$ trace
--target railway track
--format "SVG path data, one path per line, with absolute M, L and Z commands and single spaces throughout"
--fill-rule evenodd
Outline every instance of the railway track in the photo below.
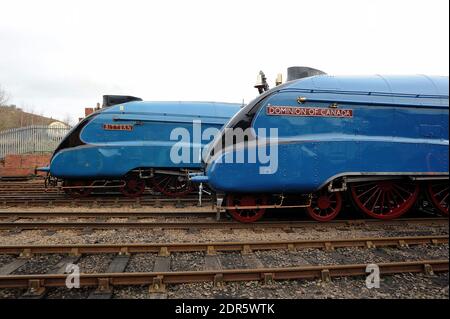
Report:
M 103 294 L 110 295 L 112 286 L 150 285 L 150 291 L 157 293 L 165 293 L 166 284 L 178 284 L 200 282 L 213 282 L 216 287 L 225 282 L 248 281 L 262 281 L 267 284 L 274 280 L 315 279 L 320 278 L 325 281 L 329 281 L 333 277 L 365 276 L 367 264 L 350 264 L 348 265 L 325 265 L 300 267 L 278 268 L 236 269 L 230 270 L 167 272 L 133 273 L 106 273 L 80 274 L 80 287 L 97 287 L 96 294 Z M 22 275 L 0 276 L 0 288 L 29 288 L 28 296 L 37 295 L 43 295 L 47 287 L 66 287 L 67 274 L 34 274 L 32 275 Z M 448 260 L 419 260 L 421 261 L 382 263 L 378 264 L 380 275 L 407 273 L 418 273 L 425 272 L 429 274 L 440 272 L 448 272 L 449 267 Z
M 24 192 L 30 190 L 37 190 L 41 192 L 45 192 L 46 191 L 44 183 L 44 180 L 39 180 L 17 181 L 4 181 L 0 180 L 0 194 L 6 194 L 12 192 L 10 191 Z M 59 190 L 55 189 L 50 189 L 49 187 L 48 192 L 56 192 Z
M 63 195 L 51 196 L 40 195 L 35 197 L 28 195 L 12 197 L 4 197 L 0 196 L 0 208 L 19 207 L 54 207 L 58 206 L 71 207 L 92 207 L 90 208 L 107 207 L 161 207 L 169 205 L 174 205 L 178 207 L 190 206 L 194 206 L 198 204 L 198 198 L 194 196 L 179 198 L 161 198 L 160 196 L 150 195 L 137 198 L 131 198 L 120 196 L 91 197 L 75 199 L 69 198 Z M 204 198 L 202 202 L 202 206 L 213 205 L 211 198 Z
M 111 221 L 100 221 L 96 220 L 92 221 L 34 221 L 30 222 L 26 221 L 0 221 L 0 230 L 12 230 L 16 231 L 25 230 L 46 230 L 50 229 L 54 230 L 73 229 L 88 229 L 92 230 L 101 229 L 117 229 L 121 228 L 130 229 L 182 229 L 186 230 L 193 229 L 269 229 L 273 228 L 291 231 L 296 228 L 313 227 L 324 227 L 378 225 L 388 226 L 393 225 L 424 224 L 422 225 L 448 225 L 448 218 L 404 218 L 406 219 L 385 220 L 371 219 L 349 220 L 335 220 L 325 223 L 307 220 L 303 221 L 264 221 L 252 223 L 241 223 L 234 221 L 214 221 L 210 220 L 204 221 L 196 221 L 184 220 L 177 222 L 168 221 L 154 222 L 129 220 L 121 222 Z
M 267 285 L 276 280 L 317 279 L 328 281 L 334 277 L 355 276 L 366 276 L 367 263 L 305 265 L 285 267 L 267 267 L 254 252 L 264 250 L 285 250 L 287 254 L 296 253 L 306 249 L 319 249 L 330 252 L 342 248 L 355 248 L 370 249 L 384 247 L 402 248 L 418 245 L 430 245 L 437 246 L 448 243 L 448 236 L 418 236 L 412 237 L 371 238 L 288 241 L 252 242 L 171 243 L 151 244 L 122 244 L 112 245 L 108 244 L 84 245 L 32 245 L 0 246 L 0 254 L 12 254 L 21 257 L 0 268 L 0 288 L 11 288 L 28 289 L 24 296 L 33 297 L 44 297 L 47 288 L 66 287 L 67 274 L 63 274 L 66 264 L 78 262 L 82 255 L 91 254 L 116 254 L 106 272 L 80 273 L 80 287 L 91 287 L 96 288 L 89 297 L 111 298 L 114 286 L 148 285 L 151 293 L 166 293 L 166 285 L 201 282 L 211 282 L 216 286 L 220 286 L 226 282 L 245 281 L 259 281 Z M 393 261 L 377 263 L 381 275 L 424 272 L 429 275 L 440 272 L 448 272 L 449 266 L 448 259 L 424 259 L 405 261 Z M 15 274 L 13 273 L 36 254 L 66 254 L 67 256 L 51 272 L 32 274 Z M 205 258 L 203 269 L 183 271 L 171 271 L 170 254 L 202 252 Z M 157 255 L 151 272 L 132 272 L 126 271 L 128 263 L 133 254 L 152 254 Z M 218 257 L 220 253 L 239 252 L 246 263 L 246 267 L 225 270 Z
M 384 247 L 404 247 L 414 245 L 424 245 L 429 244 L 436 245 L 449 243 L 449 237 L 446 235 L 435 235 L 431 236 L 413 236 L 401 237 L 334 239 L 308 240 L 274 241 L 242 242 L 217 242 L 195 243 L 157 243 L 101 244 L 37 245 L 0 245 L 0 254 L 12 254 L 29 257 L 34 254 L 70 254 L 75 255 L 101 253 L 131 254 L 142 253 L 157 253 L 161 256 L 166 256 L 171 253 L 182 252 L 204 252 L 211 255 L 221 252 L 237 251 L 245 254 L 251 253 L 256 250 L 271 250 L 282 249 L 293 251 L 312 248 L 330 250 L 347 247 L 377 248 Z
M 28 212 L 20 212 L 0 211 L 0 219 L 7 219 L 11 220 L 24 219 L 49 218 L 82 218 L 80 219 L 89 218 L 101 219 L 112 218 L 128 218 L 137 219 L 161 217 L 181 218 L 190 217 L 215 217 L 217 213 L 215 210 L 211 210 L 167 211 L 156 211 L 134 212 L 136 211 L 128 212 L 101 212 L 97 211 L 87 212 L 73 212 L 69 211 L 59 212 L 34 211 Z
M 165 198 L 158 194 L 147 190 L 142 197 L 134 198 L 126 197 L 117 192 L 108 192 L 96 194 L 83 198 L 71 198 L 57 188 L 53 188 L 45 189 L 43 181 L 28 181 L 26 182 L 0 182 L 0 208 L 17 207 L 51 207 L 55 206 L 84 207 L 121 207 L 125 206 L 142 207 L 160 207 L 163 205 L 192 206 L 198 204 L 198 197 L 196 193 L 182 198 Z M 212 198 L 206 195 L 203 198 L 204 205 L 212 204 Z

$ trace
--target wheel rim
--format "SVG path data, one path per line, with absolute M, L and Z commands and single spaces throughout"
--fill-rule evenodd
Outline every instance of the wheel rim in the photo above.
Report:
M 240 222 L 247 223 L 254 222 L 262 218 L 265 212 L 264 208 L 259 209 L 232 209 L 228 210 L 228 211 L 234 219 Z M 250 195 L 228 195 L 227 198 L 227 206 L 251 206 L 264 205 L 268 202 L 265 196 L 256 197 L 256 198 Z
M 160 174 L 156 175 L 152 178 L 152 183 L 155 189 L 165 195 L 173 197 L 178 196 L 183 196 L 189 194 L 193 190 L 193 186 L 191 182 L 182 176 L 174 175 L 164 175 Z
M 142 179 L 136 178 L 132 177 L 134 178 L 129 178 L 125 180 L 125 186 L 121 187 L 120 190 L 122 194 L 128 197 L 136 197 L 140 196 L 144 193 L 145 189 L 145 183 Z
M 363 212 L 372 217 L 380 219 L 391 219 L 399 217 L 408 211 L 416 201 L 419 193 L 419 185 L 412 181 L 390 180 L 383 181 L 365 182 L 353 184 L 351 187 L 352 196 L 356 204 Z
M 64 192 L 70 196 L 76 198 L 80 198 L 89 196 L 91 194 L 92 190 L 91 188 L 71 188 L 67 189 L 64 189 Z M 79 181 L 64 181 L 63 187 L 64 186 L 69 186 L 71 187 L 76 186 L 80 187 L 81 186 L 85 186 L 89 183 L 85 181 L 77 180 Z
M 430 182 L 428 185 L 428 192 L 433 203 L 436 208 L 442 213 L 446 215 L 449 215 L 449 188 L 448 181 L 443 181 L 441 182 Z
M 339 213 L 342 207 L 342 195 L 338 192 L 333 192 L 331 193 L 326 190 L 323 190 L 319 192 L 312 195 L 311 204 L 307 209 L 310 216 L 314 219 L 318 221 L 324 222 L 329 221 L 335 218 Z

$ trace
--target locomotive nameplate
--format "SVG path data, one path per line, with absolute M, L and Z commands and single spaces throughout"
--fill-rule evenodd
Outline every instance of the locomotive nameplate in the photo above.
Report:
M 113 130 L 128 131 L 132 131 L 133 129 L 133 125 L 125 124 L 103 124 L 103 129 L 106 130 Z
M 276 116 L 283 116 L 281 115 L 290 116 L 315 117 L 330 117 L 345 118 L 349 118 L 353 117 L 353 110 L 349 109 L 326 108 L 304 107 L 278 106 L 267 106 L 266 111 L 267 115 Z

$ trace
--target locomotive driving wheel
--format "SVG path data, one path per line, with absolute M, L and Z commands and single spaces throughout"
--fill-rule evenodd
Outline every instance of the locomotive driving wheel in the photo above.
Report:
M 408 211 L 414 204 L 419 194 L 419 184 L 413 181 L 403 180 L 382 180 L 384 181 L 362 182 L 351 185 L 352 198 L 356 204 L 363 212 L 372 217 L 385 220 L 399 217 Z
M 267 205 L 267 196 L 257 196 L 257 197 L 250 195 L 237 195 L 231 194 L 227 196 L 227 200 L 226 202 L 228 207 L 235 206 L 239 207 L 252 206 Z M 247 209 L 229 209 L 227 212 L 236 220 L 240 222 L 246 223 L 255 222 L 260 219 L 261 219 L 265 212 L 265 208 L 249 208 Z
M 82 187 L 83 186 L 87 186 L 88 182 L 81 180 L 67 180 L 63 182 L 63 187 L 76 187 L 74 188 L 63 188 L 64 192 L 68 195 L 74 198 L 81 198 L 86 197 L 90 195 L 92 191 L 92 188 Z
M 120 188 L 121 193 L 126 196 L 129 197 L 138 197 L 142 195 L 144 193 L 145 189 L 145 181 L 141 179 L 138 177 L 132 176 L 134 177 L 129 177 L 125 179 L 125 185 Z
M 445 215 L 449 215 L 449 189 L 448 180 L 440 181 L 429 182 L 427 189 L 429 196 L 432 201 L 434 205 L 441 213 Z
M 311 201 L 311 205 L 307 209 L 309 215 L 314 219 L 321 222 L 326 222 L 331 220 L 335 218 L 339 213 L 342 207 L 342 195 L 338 192 L 330 192 L 325 188 L 320 191 L 312 195 Z
M 156 174 L 152 179 L 152 183 L 155 189 L 156 190 L 167 196 L 173 197 L 177 197 L 182 196 L 189 194 L 193 190 L 193 186 L 191 182 L 185 176 L 177 175 Z

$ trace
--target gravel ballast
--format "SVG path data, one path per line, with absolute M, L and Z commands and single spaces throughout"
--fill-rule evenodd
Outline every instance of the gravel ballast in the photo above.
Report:
M 48 255 L 47 254 L 41 255 L 31 257 L 25 264 L 12 273 L 15 275 L 28 274 L 45 274 L 49 272 L 53 267 L 55 265 L 63 258 L 63 255 L 56 254 L 52 254 Z
M 133 254 L 130 258 L 129 261 L 125 270 L 125 272 L 152 272 L 154 267 L 155 260 L 157 255 L 156 254 L 148 253 L 141 253 L 137 254 Z
M 4 245 L 44 244 L 159 243 L 178 243 L 231 242 L 242 241 L 255 242 L 281 240 L 306 240 L 404 236 L 448 235 L 448 225 L 427 226 L 410 224 L 390 226 L 359 224 L 332 228 L 317 225 L 284 231 L 280 229 L 251 230 L 247 229 L 222 230 L 218 229 L 191 230 L 133 229 L 92 230 L 87 232 L 80 230 L 65 230 L 50 232 L 43 230 L 28 230 L 16 232 L 0 231 L 0 242 Z M 210 283 L 167 285 L 167 298 L 448 298 L 448 273 L 431 276 L 420 274 L 404 274 L 382 277 L 380 289 L 366 289 L 364 277 L 350 278 L 333 278 L 331 282 L 316 280 L 277 281 L 267 285 L 257 282 L 226 283 L 222 288 L 215 287 Z M 427 245 L 423 246 L 376 248 L 341 248 L 330 251 L 319 249 L 302 249 L 294 252 L 286 250 L 255 251 L 254 254 L 265 267 L 284 267 L 352 263 L 375 263 L 424 259 L 449 259 L 448 245 Z M 170 271 L 205 270 L 205 252 L 190 253 L 173 253 L 170 257 Z M 25 265 L 16 270 L 13 274 L 46 273 L 64 256 L 56 255 L 37 255 L 30 258 Z M 77 262 L 82 273 L 106 272 L 115 254 L 94 254 L 81 257 Z M 156 260 L 162 260 L 154 253 L 131 254 L 125 272 L 153 272 Z M 223 269 L 232 269 L 247 268 L 246 259 L 238 252 L 220 252 L 215 255 Z M 148 290 L 148 286 L 131 286 L 114 288 L 114 298 L 147 298 L 152 297 Z M 87 298 L 94 289 L 80 289 L 52 288 L 47 290 L 47 298 Z M 26 291 L 22 289 L 0 289 L 0 298 L 18 298 Z M 17 256 L 0 255 L 0 267 L 13 261 Z M 149 218 L 149 221 L 168 221 L 172 219 Z M 108 219 L 119 223 L 127 220 L 123 219 Z
M 207 229 L 196 232 L 170 229 L 166 230 L 150 229 L 93 230 L 92 232 L 85 232 L 81 230 L 61 230 L 50 233 L 44 230 L 26 230 L 18 232 L 0 231 L 0 240 L 4 245 L 37 244 L 63 244 L 104 243 L 135 243 L 190 242 L 210 242 L 227 241 L 231 242 L 244 241 L 301 240 L 336 239 L 378 237 L 393 236 L 390 231 L 378 226 L 361 228 L 357 226 L 337 229 L 316 227 L 312 228 L 302 228 L 296 229 L 292 232 L 285 232 L 279 229 L 268 229 L 256 232 L 248 229 L 235 229 L 230 232 L 218 229 Z M 402 232 L 402 236 L 448 235 L 448 226 L 444 225 L 436 226 L 410 225 L 396 226 L 398 230 Z

